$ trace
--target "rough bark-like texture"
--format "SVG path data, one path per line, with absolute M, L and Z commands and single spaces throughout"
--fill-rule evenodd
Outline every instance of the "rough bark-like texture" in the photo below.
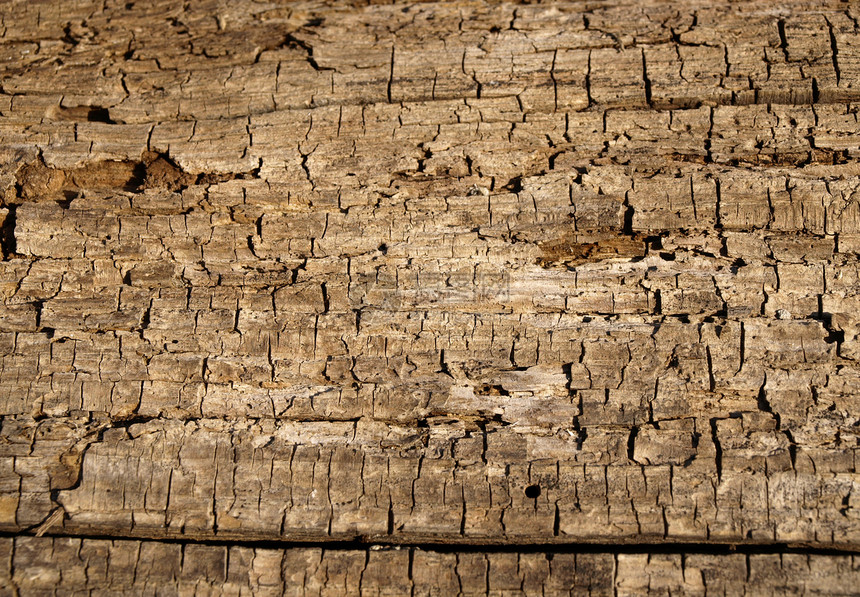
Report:
M 337 597 L 344 595 L 438 596 L 473 595 L 513 596 L 518 595 L 608 595 L 623 596 L 687 594 L 694 595 L 855 595 L 860 576 L 860 557 L 804 554 L 616 553 L 438 551 L 413 547 L 362 550 L 295 547 L 285 549 L 247 546 L 168 543 L 154 541 L 22 537 L 0 540 L 0 580 L 24 595 L 86 594 L 125 595 L 317 595 Z
M 848 552 L 860 549 L 860 483 L 855 464 L 860 424 L 860 6 L 843 2 L 632 3 L 608 2 L 532 5 L 469 2 L 380 5 L 238 2 L 79 2 L 9 2 L 0 7 L 0 417 L 0 531 L 78 538 L 16 538 L 10 577 L 24 594 L 31 564 L 79 575 L 84 548 L 108 549 L 90 537 L 127 538 L 118 554 L 203 549 L 198 541 L 240 541 L 241 583 L 264 587 L 248 573 L 254 541 L 287 542 L 264 558 L 357 567 L 349 590 L 401 592 L 396 575 L 369 576 L 371 562 L 402 572 L 391 558 L 429 558 L 453 584 L 450 561 L 504 559 L 502 578 L 531 593 L 522 562 L 535 560 L 538 587 L 564 582 L 542 552 L 517 555 L 516 546 L 597 543 L 594 592 L 639 591 L 649 575 L 653 591 L 763 589 L 752 562 L 814 576 L 780 588 L 789 593 L 857 586 L 855 559 L 832 551 L 778 555 L 782 544 Z M 648 545 L 688 543 L 760 546 L 767 553 L 680 555 L 647 552 Z M 217 565 L 185 559 L 170 582 L 226 583 L 235 560 Z M 331 540 L 405 545 L 400 551 L 319 552 Z M 297 588 L 314 593 L 331 578 L 311 570 Z M 146 579 L 110 577 L 125 591 L 147 591 Z M 463 553 L 418 550 L 418 544 L 462 544 Z M 615 544 L 640 545 L 642 553 L 611 553 Z M 98 577 L 83 576 L 81 591 L 100 588 Z M 317 548 L 286 548 L 295 541 L 316 542 Z M 474 551 L 494 543 L 512 551 Z M 728 571 L 709 578 L 701 566 Z

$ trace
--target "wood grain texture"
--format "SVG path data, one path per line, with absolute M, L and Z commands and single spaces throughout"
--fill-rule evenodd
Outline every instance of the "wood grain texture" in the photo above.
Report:
M 860 576 L 858 556 L 791 553 L 646 553 L 510 551 L 438 551 L 416 547 L 365 549 L 302 547 L 281 548 L 64 537 L 50 538 L 19 537 L 0 539 L 0 580 L 22 595 L 90 594 L 133 595 L 255 595 L 268 596 L 415 595 L 419 596 L 476 595 L 511 596 L 521 595 L 574 596 L 607 595 L 852 595 Z
M 126 540 L 127 549 L 184 549 L 182 541 L 314 542 L 316 547 L 283 549 L 319 562 L 329 541 L 377 542 L 405 547 L 382 557 L 426 554 L 414 545 L 508 546 L 536 546 L 601 544 L 615 572 L 600 586 L 619 591 L 644 578 L 623 570 L 650 566 L 649 553 L 612 553 L 612 545 L 761 545 L 765 559 L 786 545 L 851 552 L 860 548 L 860 487 L 855 462 L 860 434 L 860 10 L 845 2 L 584 2 L 521 5 L 491 2 L 415 3 L 79 2 L 8 2 L 0 10 L 0 532 L 57 536 L 7 539 L 40 553 L 52 541 Z M 838 566 L 821 577 L 855 584 L 853 557 L 829 551 L 793 554 Z M 655 552 L 652 556 L 686 584 L 691 560 Z M 735 571 L 735 556 L 715 552 L 704 559 Z M 753 583 L 749 561 L 733 581 Z M 357 544 L 350 558 L 377 557 Z M 149 591 L 131 581 L 122 591 Z

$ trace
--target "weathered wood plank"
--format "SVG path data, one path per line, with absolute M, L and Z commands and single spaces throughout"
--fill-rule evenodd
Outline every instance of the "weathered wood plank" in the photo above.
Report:
M 18 537 L 0 539 L 0 581 L 23 595 L 54 595 L 60 585 L 64 593 L 107 592 L 120 595 L 223 594 L 248 595 L 660 595 L 760 594 L 849 595 L 860 578 L 857 557 L 813 554 L 758 554 L 558 552 L 490 552 L 436 551 L 418 548 L 367 550 L 297 547 L 282 549 L 224 545 L 184 544 L 123 540 Z
M 82 544 L 87 536 L 230 541 L 373 541 L 391 544 L 622 544 L 701 543 L 860 549 L 856 457 L 860 424 L 860 124 L 860 31 L 857 6 L 845 2 L 621 3 L 529 5 L 479 2 L 397 4 L 99 3 L 9 2 L 0 10 L 0 418 L 0 531 L 77 536 L 65 539 L 14 539 L 39 553 L 52 541 Z M 751 562 L 727 581 L 693 572 L 691 560 L 655 554 L 651 585 L 621 571 L 651 566 L 645 550 L 609 557 L 614 576 L 599 573 L 599 591 L 758 591 Z M 352 552 L 367 593 L 379 587 L 368 566 L 377 552 Z M 197 549 L 203 546 L 128 541 L 120 549 Z M 527 592 L 521 556 L 512 550 L 511 585 Z M 202 563 L 188 581 L 228 583 Z M 822 577 L 850 582 L 840 563 Z M 378 556 L 392 558 L 431 553 L 410 548 Z M 813 580 L 778 590 L 816 592 Z M 328 552 L 306 550 L 296 557 L 324 561 Z

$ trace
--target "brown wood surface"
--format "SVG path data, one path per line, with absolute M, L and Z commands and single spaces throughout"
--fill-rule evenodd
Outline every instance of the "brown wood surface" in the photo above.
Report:
M 442 551 L 415 547 L 375 549 L 328 549 L 317 547 L 277 548 L 64 537 L 17 537 L 0 539 L 0 580 L 24 595 L 313 595 L 332 597 L 357 594 L 401 596 L 510 595 L 610 595 L 630 597 L 641 595 L 762 595 L 785 594 L 822 595 L 855 595 L 860 577 L 860 558 L 856 555 L 829 555 L 794 553 L 715 553 L 521 552 Z
M 75 582 L 73 591 L 155 592 L 145 576 L 122 576 L 131 563 L 163 559 L 165 591 L 304 592 L 451 594 L 518 592 L 852 593 L 858 586 L 860 483 L 855 464 L 860 430 L 860 5 L 852 2 L 588 2 L 520 4 L 488 2 L 364 3 L 15 1 L 0 4 L 0 532 L 4 533 L 0 582 L 21 595 Z

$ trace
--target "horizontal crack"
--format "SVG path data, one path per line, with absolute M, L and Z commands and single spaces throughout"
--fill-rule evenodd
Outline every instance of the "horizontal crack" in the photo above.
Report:
M 844 556 L 860 553 L 860 545 L 849 544 L 825 548 L 812 544 L 777 542 L 719 542 L 707 543 L 691 541 L 618 542 L 604 541 L 495 543 L 491 541 L 483 542 L 473 540 L 460 542 L 455 539 L 444 541 L 427 540 L 415 542 L 384 540 L 371 536 L 358 535 L 351 539 L 325 541 L 293 539 L 229 539 L 190 537 L 158 537 L 123 534 L 52 533 L 46 532 L 44 538 L 57 537 L 97 540 L 124 541 L 189 545 L 198 545 L 268 549 L 317 548 L 342 551 L 359 550 L 413 549 L 443 553 L 612 553 L 635 554 L 706 554 L 719 555 L 742 554 L 790 554 Z M 0 530 L 0 538 L 35 536 L 33 532 L 17 533 Z

